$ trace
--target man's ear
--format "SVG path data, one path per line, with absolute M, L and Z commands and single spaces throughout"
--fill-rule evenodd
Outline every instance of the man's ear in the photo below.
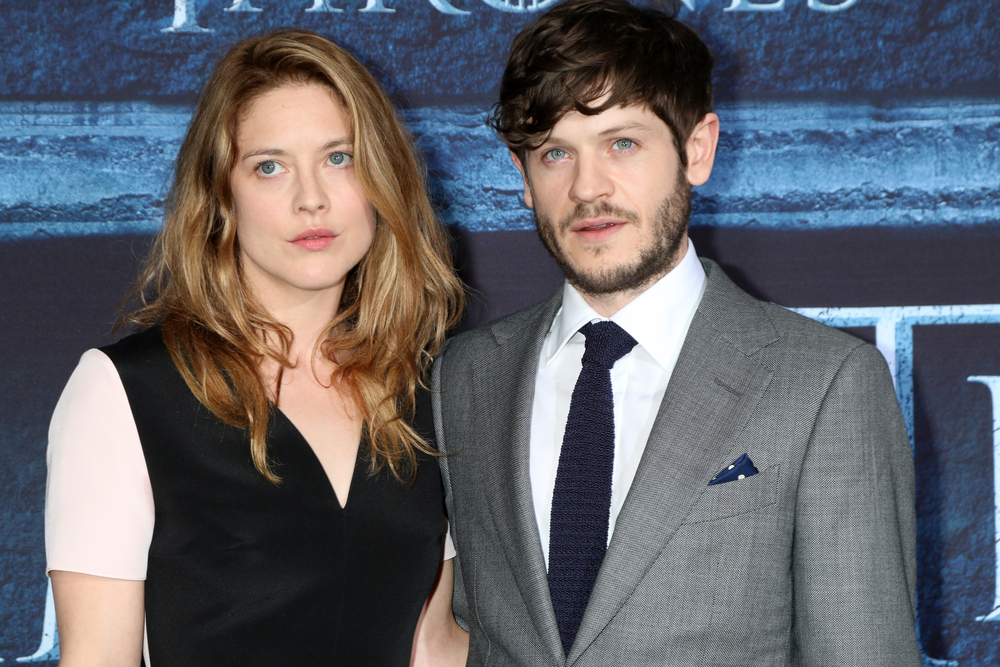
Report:
M 510 155 L 513 162 L 521 174 L 522 176 L 524 187 L 524 201 L 528 208 L 533 209 L 533 202 L 529 180 L 524 166 L 520 158 L 512 151 L 510 151 Z
M 701 119 L 692 132 L 686 143 L 687 161 L 686 175 L 690 184 L 694 186 L 702 185 L 709 179 L 714 163 L 714 159 L 719 137 L 719 117 L 713 113 L 708 113 Z

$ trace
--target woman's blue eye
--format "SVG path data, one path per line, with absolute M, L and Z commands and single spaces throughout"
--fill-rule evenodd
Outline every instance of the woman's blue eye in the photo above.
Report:
M 262 174 L 268 176 L 273 175 L 278 172 L 278 164 L 273 161 L 266 161 L 261 163 L 258 167 L 258 171 Z
M 546 155 L 547 158 L 553 160 L 559 160 L 565 158 L 567 155 L 566 151 L 562 149 L 551 149 Z
M 634 140 L 622 138 L 615 141 L 614 148 L 618 150 L 626 150 L 635 146 Z
M 338 151 L 331 154 L 328 158 L 329 163 L 334 166 L 345 166 L 351 163 L 354 157 L 347 153 Z

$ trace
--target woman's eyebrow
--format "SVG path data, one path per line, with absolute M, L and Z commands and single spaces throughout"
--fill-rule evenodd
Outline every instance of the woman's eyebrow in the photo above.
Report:
M 264 155 L 283 157 L 288 155 L 288 152 L 282 149 L 274 148 L 262 148 L 249 151 L 240 158 L 242 161 L 252 157 Z M 328 142 L 321 147 L 318 151 L 324 151 L 345 146 L 350 146 L 353 141 L 353 137 L 346 137 L 342 138 L 336 138 Z
M 262 155 L 277 156 L 288 156 L 287 152 L 281 149 L 273 148 L 262 148 L 260 149 L 255 149 L 248 152 L 241 157 L 241 160 L 245 160 L 249 158 Z
M 336 148 L 352 145 L 353 141 L 353 137 L 346 137 L 334 139 L 326 143 L 320 150 L 324 151 Z

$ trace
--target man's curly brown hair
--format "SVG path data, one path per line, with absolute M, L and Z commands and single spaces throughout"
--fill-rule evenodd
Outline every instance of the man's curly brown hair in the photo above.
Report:
M 585 115 L 595 115 L 615 106 L 644 105 L 664 121 L 670 129 L 683 166 L 687 165 L 685 143 L 698 122 L 714 109 L 711 76 L 714 61 L 709 48 L 693 30 L 676 19 L 677 6 L 670 12 L 636 7 L 623 0 L 569 0 L 552 8 L 515 38 L 501 83 L 499 102 L 492 109 L 488 123 L 523 163 L 525 153 L 541 145 L 560 118 L 571 109 Z

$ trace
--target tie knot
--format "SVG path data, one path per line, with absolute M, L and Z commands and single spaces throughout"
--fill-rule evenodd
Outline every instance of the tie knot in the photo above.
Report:
M 637 343 L 626 331 L 612 321 L 603 321 L 596 323 L 588 323 L 579 330 L 586 338 L 583 364 L 592 364 L 610 370 L 618 360 L 630 352 Z

